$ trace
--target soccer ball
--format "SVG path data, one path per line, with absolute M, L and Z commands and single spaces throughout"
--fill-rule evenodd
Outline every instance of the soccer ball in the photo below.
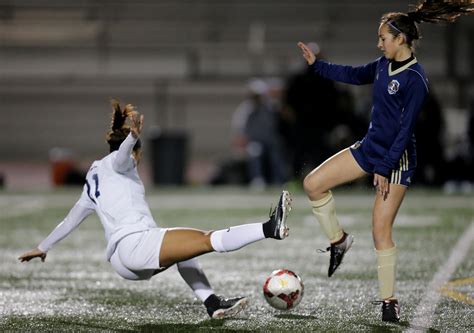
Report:
M 292 271 L 285 269 L 280 269 L 272 272 L 263 285 L 263 293 L 266 300 L 272 307 L 281 310 L 288 310 L 297 306 L 300 302 L 304 293 L 304 286 L 300 277 Z

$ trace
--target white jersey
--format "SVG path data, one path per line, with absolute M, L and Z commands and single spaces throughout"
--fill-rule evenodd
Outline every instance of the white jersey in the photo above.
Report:
M 136 141 L 130 133 L 118 149 L 102 159 L 93 162 L 86 176 L 86 182 L 81 196 L 67 216 L 38 247 L 42 251 L 46 252 L 58 242 L 69 234 L 88 216 L 95 211 L 98 215 L 105 231 L 105 237 L 108 243 L 106 253 L 107 261 L 111 257 L 115 250 L 117 243 L 124 237 L 133 233 L 157 227 L 145 199 L 145 192 L 143 184 L 137 172 L 136 163 L 131 154 Z

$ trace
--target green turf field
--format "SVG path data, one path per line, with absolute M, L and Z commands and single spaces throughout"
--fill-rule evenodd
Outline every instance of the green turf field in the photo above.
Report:
M 327 276 L 328 254 L 317 254 L 315 249 L 327 247 L 327 242 L 311 213 L 307 200 L 302 193 L 294 194 L 292 211 L 289 218 L 291 236 L 284 241 L 264 240 L 232 253 L 222 254 L 214 253 L 201 257 L 201 264 L 218 294 L 229 296 L 246 295 L 251 302 L 246 311 L 231 320 L 209 320 L 205 309 L 173 268 L 145 282 L 126 281 L 119 277 L 104 259 L 105 241 L 101 225 L 95 216 L 88 219 L 71 235 L 50 252 L 44 264 L 38 260 L 21 264 L 15 258 L 35 246 L 61 221 L 80 193 L 80 188 L 43 193 L 18 193 L 0 192 L 0 331 L 125 331 L 130 332 L 159 331 L 207 332 L 212 331 L 389 332 L 415 331 L 438 332 L 474 332 L 474 249 L 472 233 L 474 220 L 474 196 L 446 196 L 439 192 L 415 190 L 409 192 L 399 213 L 394 230 L 399 252 L 397 292 L 401 305 L 402 320 L 399 324 L 382 323 L 379 305 L 370 304 L 379 297 L 370 224 L 373 197 L 369 189 L 340 189 L 334 192 L 340 221 L 355 237 L 355 242 L 340 268 L 330 280 Z M 185 189 L 157 190 L 148 194 L 149 203 L 156 220 L 161 226 L 185 226 L 207 229 L 223 228 L 237 224 L 262 221 L 267 217 L 270 206 L 278 198 L 279 190 L 256 193 L 240 189 Z M 262 285 L 268 273 L 279 268 L 288 268 L 299 274 L 305 285 L 304 299 L 292 312 L 278 312 L 267 305 L 262 294 Z

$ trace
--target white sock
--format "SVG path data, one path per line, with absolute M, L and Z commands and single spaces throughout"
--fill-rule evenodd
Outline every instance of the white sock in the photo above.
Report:
M 212 294 L 215 294 L 211 286 L 197 259 L 193 258 L 188 260 L 177 263 L 178 270 L 180 274 L 193 291 L 198 298 L 203 302 Z
M 227 252 L 236 250 L 254 242 L 261 240 L 265 238 L 263 231 L 262 223 L 254 223 L 250 224 L 246 224 L 212 232 L 211 237 L 211 244 L 213 248 L 216 252 Z

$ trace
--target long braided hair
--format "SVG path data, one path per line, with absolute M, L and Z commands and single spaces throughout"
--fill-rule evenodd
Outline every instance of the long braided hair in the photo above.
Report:
M 414 41 L 420 39 L 421 35 L 418 27 L 418 23 L 427 22 L 431 23 L 450 22 L 454 22 L 459 16 L 474 13 L 474 8 L 471 0 L 455 0 L 451 1 L 435 0 L 426 0 L 414 6 L 413 10 L 406 13 L 398 12 L 393 12 L 382 15 L 380 24 L 387 24 L 389 32 L 396 37 L 401 34 L 406 35 L 406 42 L 410 48 L 412 47 Z
M 122 142 L 123 142 L 130 132 L 130 127 L 126 124 L 126 120 L 132 112 L 136 112 L 134 106 L 130 104 L 128 104 L 122 109 L 118 100 L 114 99 L 111 99 L 111 105 L 113 110 L 112 115 L 111 127 L 106 136 L 106 140 L 109 145 L 111 152 L 118 150 Z M 141 142 L 139 138 L 133 149 L 135 151 L 141 148 Z

